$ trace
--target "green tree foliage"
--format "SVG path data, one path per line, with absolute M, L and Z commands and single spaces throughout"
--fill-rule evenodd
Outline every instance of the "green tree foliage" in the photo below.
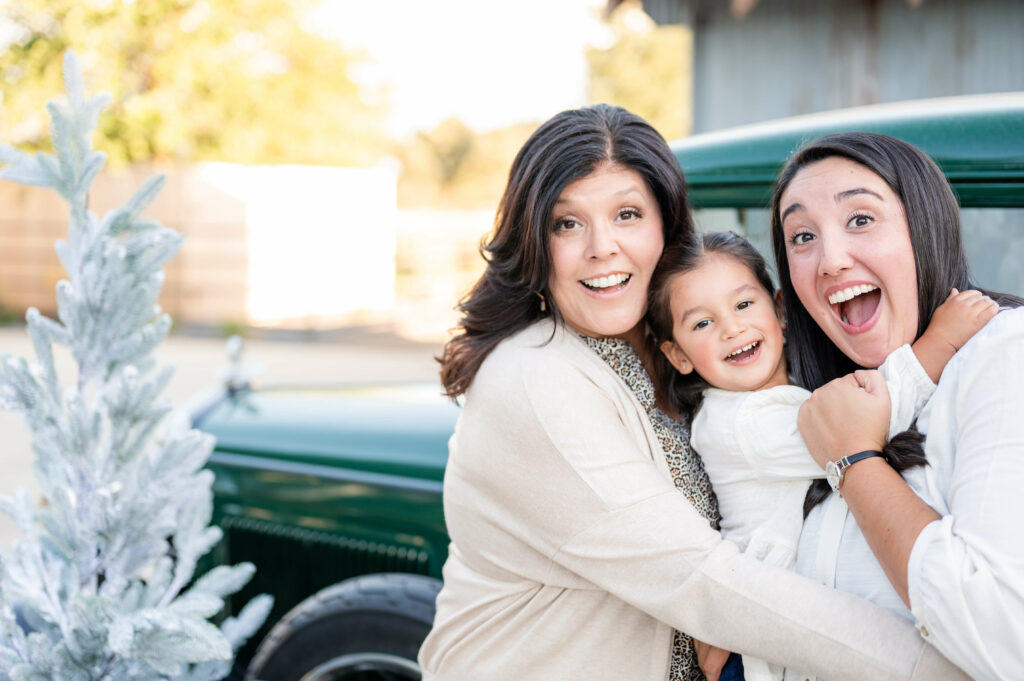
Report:
M 647 120 L 669 140 L 688 135 L 692 127 L 692 33 L 689 27 L 681 25 L 658 26 L 641 10 L 639 0 L 623 2 L 608 19 L 616 40 L 610 48 L 588 48 L 587 58 L 590 69 L 589 97 L 592 102 L 606 102 L 622 106 Z
M 223 160 L 245 163 L 285 162 L 362 165 L 375 162 L 383 148 L 383 93 L 368 91 L 350 76 L 361 56 L 303 28 L 301 19 L 313 0 L 0 0 L 0 129 L 23 149 L 47 149 L 47 121 L 40 113 L 48 96 L 60 86 L 60 57 L 68 47 L 76 50 L 90 79 L 87 87 L 112 92 L 111 113 L 100 121 L 97 145 L 116 161 L 141 161 L 154 159 Z
M 515 125 L 493 131 L 481 132 L 474 131 L 457 118 L 449 118 L 430 131 L 423 131 L 394 151 L 402 166 L 398 189 L 398 200 L 401 207 L 438 207 L 456 209 L 494 209 L 500 199 L 512 161 L 518 150 L 537 126 L 532 123 Z

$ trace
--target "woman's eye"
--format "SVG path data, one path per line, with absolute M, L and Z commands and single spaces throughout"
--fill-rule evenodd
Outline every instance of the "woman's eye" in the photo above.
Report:
M 850 227 L 859 228 L 866 227 L 873 222 L 873 217 L 866 215 L 855 215 L 850 219 L 849 223 L 848 223 Z
M 619 212 L 618 216 L 620 220 L 633 220 L 637 219 L 641 217 L 641 213 L 634 209 L 624 209 Z
M 694 324 L 693 330 L 697 330 L 705 328 L 710 325 L 711 321 L 707 319 L 703 319 Z
M 801 231 L 793 234 L 789 240 L 792 245 L 797 246 L 805 245 L 814 239 L 814 235 L 809 232 Z
M 754 301 L 746 300 L 737 304 L 736 308 L 737 310 L 741 310 L 745 309 L 754 303 L 752 302 Z
M 564 218 L 555 222 L 554 231 L 558 232 L 565 231 L 570 231 L 579 227 L 579 222 L 572 218 Z

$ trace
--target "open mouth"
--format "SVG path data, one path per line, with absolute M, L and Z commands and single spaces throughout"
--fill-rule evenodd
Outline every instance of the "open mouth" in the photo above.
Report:
M 726 361 L 734 363 L 741 363 L 753 357 L 757 352 L 761 344 L 761 341 L 755 341 L 736 350 L 725 357 Z
M 857 328 L 870 320 L 875 313 L 880 303 L 881 292 L 878 287 L 870 284 L 861 284 L 837 291 L 828 296 L 828 301 L 834 313 L 843 323 Z
M 591 279 L 581 280 L 581 283 L 590 290 L 597 292 L 609 292 L 623 288 L 631 278 L 631 274 L 621 273 L 617 273 L 612 275 L 604 276 Z

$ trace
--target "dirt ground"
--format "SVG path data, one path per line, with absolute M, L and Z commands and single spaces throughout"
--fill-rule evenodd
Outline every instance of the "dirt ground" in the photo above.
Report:
M 433 358 L 441 349 L 440 344 L 412 343 L 388 334 L 353 330 L 314 340 L 303 340 L 301 333 L 246 341 L 243 363 L 251 365 L 255 382 L 266 384 L 334 385 L 351 382 L 410 380 L 427 381 L 437 378 L 437 364 Z M 178 407 L 187 406 L 187 401 L 214 386 L 227 364 L 224 338 L 172 335 L 157 349 L 160 364 L 173 364 L 177 369 L 166 393 Z M 31 438 L 19 414 L 0 411 L 0 494 L 11 494 L 21 486 L 37 493 L 32 468 Z M 0 327 L 0 355 L 8 354 L 34 359 L 28 334 L 20 327 Z M 7 548 L 20 534 L 13 522 L 5 516 L 0 516 L 0 547 Z M 57 352 L 58 371 L 65 383 L 73 379 L 74 369 L 70 357 Z

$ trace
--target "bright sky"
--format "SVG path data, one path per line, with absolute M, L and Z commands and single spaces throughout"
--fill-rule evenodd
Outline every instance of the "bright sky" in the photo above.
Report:
M 322 0 L 322 7 L 312 16 L 312 27 L 368 52 L 372 62 L 359 77 L 391 83 L 389 131 L 396 136 L 406 136 L 418 129 L 429 129 L 453 114 L 475 129 L 487 130 L 522 121 L 541 121 L 564 109 L 586 105 L 587 68 L 584 51 L 587 45 L 605 45 L 611 37 L 599 18 L 606 0 Z

